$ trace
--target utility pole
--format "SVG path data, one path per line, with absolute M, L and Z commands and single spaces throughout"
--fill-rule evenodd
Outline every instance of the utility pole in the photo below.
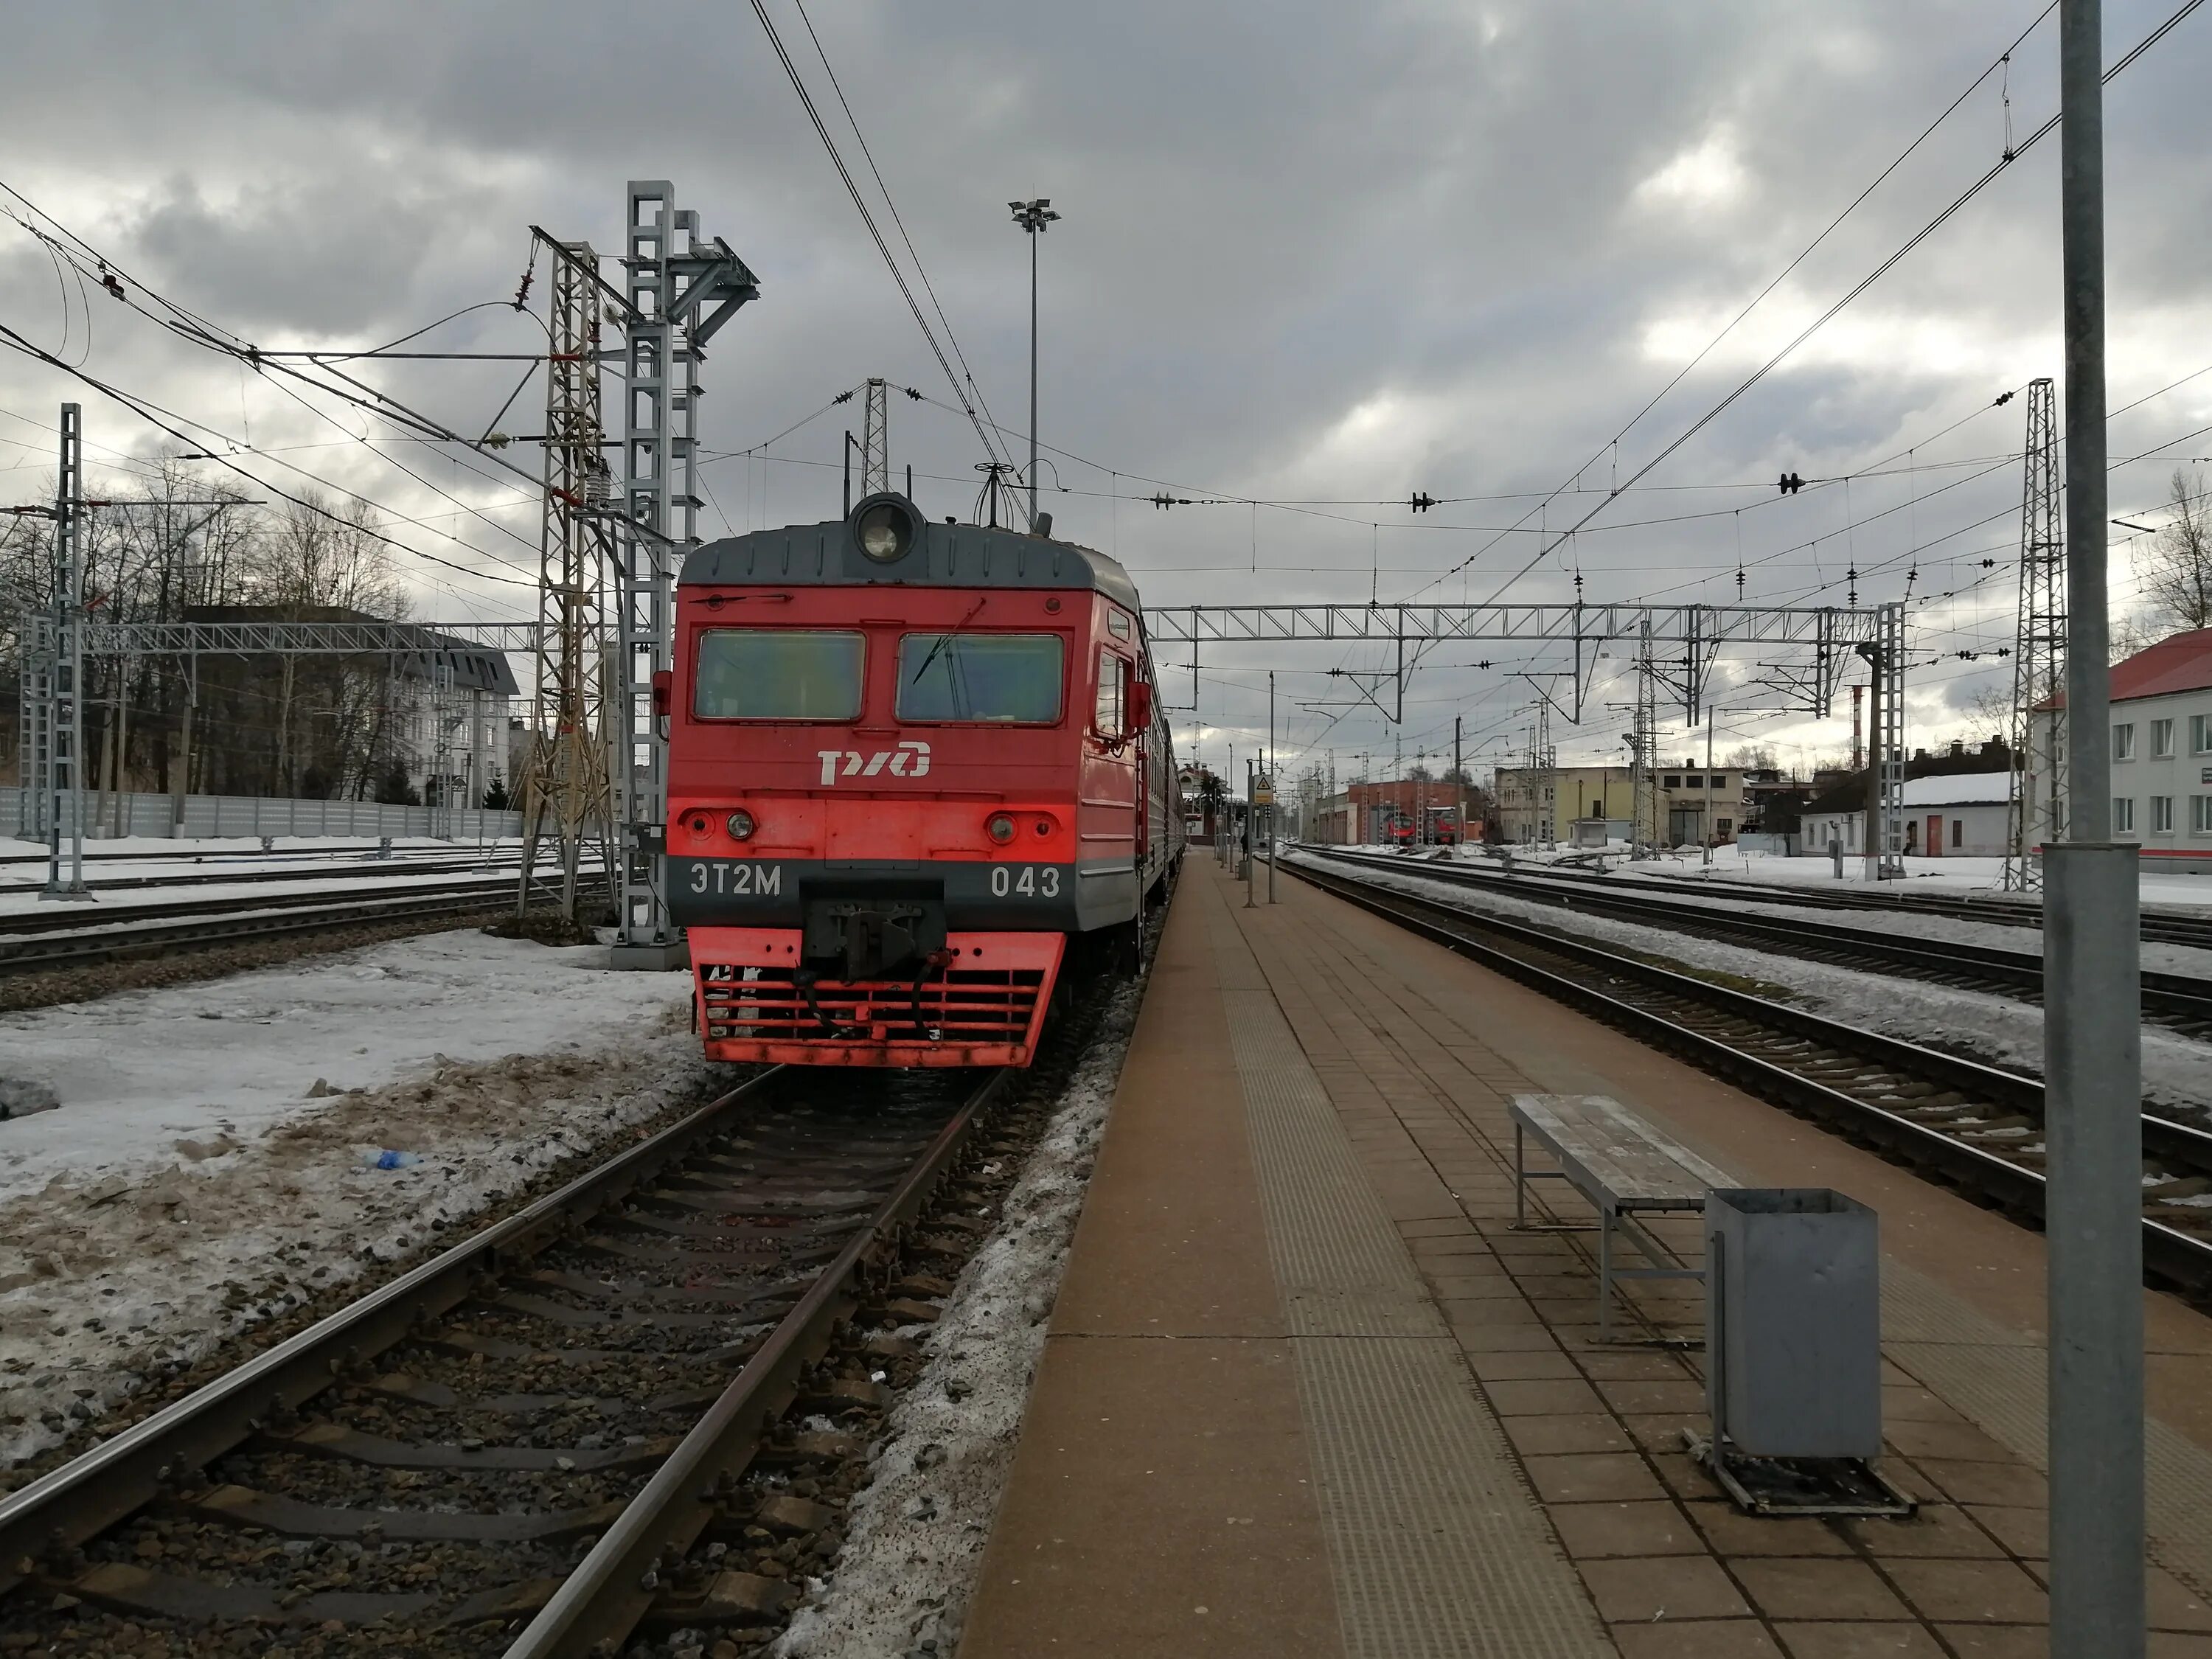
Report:
M 1247 889 L 1245 908 L 1255 908 L 1253 860 L 1258 850 L 1255 818 L 1256 805 L 1256 773 L 1253 761 L 1248 757 L 1247 769 L 1248 776 L 1247 806 L 1243 839 L 1243 873 Z
M 1268 874 L 1267 903 L 1276 902 L 1277 815 L 1275 794 L 1279 781 L 1276 773 L 1279 764 L 1275 748 L 1275 673 L 1269 670 L 1269 719 L 1267 763 L 1270 769 L 1267 775 L 1268 799 L 1267 819 Z
M 1703 811 L 1701 816 L 1702 864 L 1710 867 L 1717 831 L 1713 811 L 1714 726 L 1717 716 L 1716 711 L 1709 707 L 1705 709 L 1707 736 Z
M 2111 841 L 2111 731 L 2109 719 L 2101 6 L 2099 0 L 2059 0 L 2066 446 L 2068 823 L 2045 854 L 2045 997 L 2051 1510 L 2051 1650 L 2057 1659 L 2142 1659 L 2146 1648 L 2139 895 L 2136 847 Z
M 1468 842 L 1466 785 L 1462 750 L 1462 717 L 1455 714 L 1454 724 L 1454 753 L 1455 806 L 1456 846 L 1463 848 Z
M 696 211 L 678 210 L 670 181 L 631 181 L 627 187 L 621 314 L 625 325 L 623 380 L 623 483 L 615 574 L 617 667 L 621 684 L 613 780 L 619 834 L 617 848 L 617 934 L 611 966 L 659 969 L 681 965 L 686 950 L 668 915 L 665 897 L 667 732 L 659 689 L 672 672 L 674 562 L 696 543 L 695 474 L 699 387 L 693 376 L 705 342 L 759 291 L 753 274 L 720 238 L 702 241 Z
M 1029 516 L 1032 532 L 1036 527 L 1038 512 L 1038 441 L 1037 438 L 1038 337 L 1038 239 L 1060 215 L 1050 210 L 1049 198 L 1036 198 L 1028 202 L 1009 202 L 1014 222 L 1028 233 L 1032 258 L 1029 496 Z

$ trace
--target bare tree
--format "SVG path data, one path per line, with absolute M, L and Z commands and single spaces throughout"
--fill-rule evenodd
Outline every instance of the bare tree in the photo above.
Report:
M 2201 477 L 2178 468 L 2171 477 L 2168 507 L 2174 516 L 2154 536 L 2144 561 L 2144 589 L 2170 626 L 2192 629 L 2212 626 L 2212 517 Z
M 1740 770 L 1774 769 L 1778 765 L 1775 750 L 1770 746 L 1763 744 L 1743 744 L 1732 749 L 1723 757 L 1727 767 Z

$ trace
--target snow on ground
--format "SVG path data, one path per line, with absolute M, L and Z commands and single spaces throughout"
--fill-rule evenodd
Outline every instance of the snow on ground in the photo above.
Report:
M 869 1484 L 851 1506 L 848 1538 L 831 1577 L 809 1584 L 810 1595 L 772 1651 L 782 1659 L 884 1659 L 923 1648 L 943 1656 L 955 1651 L 995 1510 L 1012 1468 L 1027 1400 L 1096 1153 L 1142 994 L 1140 985 L 1124 988 L 1005 1205 L 1001 1227 L 968 1265 L 937 1323 L 901 1333 L 923 1340 L 927 1366 L 889 1415 Z
M 2039 932 L 1997 922 L 1984 922 L 1949 915 L 1911 914 L 1886 909 L 1825 911 L 1814 917 L 1784 900 L 1762 901 L 1757 895 L 1734 895 L 1717 882 L 1713 892 L 1668 882 L 1657 896 L 1694 910 L 1723 915 L 1735 913 L 1794 922 L 1815 921 L 1819 927 L 1854 929 L 1881 936 L 1902 936 L 1965 944 L 2039 957 L 2043 945 Z M 2147 969 L 2212 979 L 2212 949 L 2148 942 L 2141 945 L 2141 964 Z M 1573 891 L 1547 882 L 1539 891 Z M 1404 869 L 1419 870 L 1421 860 L 1406 860 Z M 1495 872 L 1503 867 L 1491 861 L 1486 866 Z M 1650 895 L 1650 884 L 1640 890 Z
M 257 840 L 179 842 L 136 836 L 99 846 L 132 853 L 131 858 L 87 860 L 83 878 L 97 896 L 94 902 L 66 907 L 84 925 L 97 925 L 103 906 L 120 908 L 176 902 L 244 901 L 270 895 L 368 890 L 383 892 L 464 878 L 484 865 L 513 868 L 519 842 L 450 843 L 423 837 L 396 839 L 392 860 L 385 861 L 357 838 L 290 839 L 279 845 L 314 848 L 308 855 L 261 854 Z M 58 907 L 38 897 L 46 878 L 43 847 L 0 836 L 0 915 L 53 914 Z M 270 881 L 180 882 L 99 890 L 103 880 L 266 873 Z M 436 864 L 443 873 L 418 878 L 388 875 L 394 863 Z M 35 854 L 36 861 L 12 862 Z
M 1749 851 L 1734 844 L 1712 849 L 1710 863 L 1695 847 L 1632 862 L 1625 842 L 1613 842 L 1606 848 L 1609 872 L 1628 875 L 1836 889 L 1865 884 L 1864 859 L 1848 855 L 1839 880 L 1827 855 L 1788 856 Z M 1904 892 L 2002 898 L 2002 858 L 1996 857 L 1905 857 L 1905 878 L 1881 884 L 1885 889 Z M 2212 869 L 2194 875 L 2146 865 L 2140 878 L 2141 902 L 2199 915 L 2212 909 Z M 1564 845 L 1555 849 L 1518 847 L 1507 848 L 1516 863 L 1565 862 L 1586 854 Z M 1480 848 L 1467 848 L 1458 854 L 1471 862 L 1498 862 Z
M 1998 995 L 1906 980 L 1711 941 L 1658 927 L 1599 917 L 1421 878 L 1416 863 L 1403 869 L 1370 872 L 1382 884 L 1467 908 L 1629 948 L 1701 969 L 1749 978 L 1796 991 L 1809 1009 L 1840 1021 L 1912 1041 L 1972 1052 L 2004 1064 L 2042 1071 L 2042 1009 Z M 2147 1024 L 2142 1034 L 2145 1095 L 2156 1101 L 2212 1110 L 2212 1046 Z
M 554 949 L 462 931 L 411 938 L 268 970 L 0 1017 L 0 1072 L 58 1097 L 58 1109 L 0 1122 L 0 1465 L 34 1453 L 130 1392 L 148 1364 L 200 1353 L 234 1332 L 420 1243 L 554 1164 L 708 1088 L 712 1073 L 687 1030 L 689 975 L 609 972 L 599 949 Z M 415 1167 L 366 1167 L 386 1149 L 419 1156 Z

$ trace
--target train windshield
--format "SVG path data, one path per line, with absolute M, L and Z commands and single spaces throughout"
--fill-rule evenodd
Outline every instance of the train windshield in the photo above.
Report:
M 769 720 L 849 720 L 859 717 L 861 708 L 866 641 L 860 634 L 791 629 L 711 629 L 699 635 L 694 709 L 699 718 Z
M 1060 719 L 1063 665 L 1063 641 L 1056 635 L 973 634 L 915 634 L 901 638 L 896 714 L 903 720 L 1051 724 Z

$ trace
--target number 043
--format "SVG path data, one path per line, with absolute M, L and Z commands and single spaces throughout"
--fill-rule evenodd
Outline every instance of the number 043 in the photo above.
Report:
M 990 874 L 991 890 L 994 896 L 1014 896 L 1057 897 L 1060 890 L 1060 870 L 1055 866 L 1024 866 L 994 865 Z

